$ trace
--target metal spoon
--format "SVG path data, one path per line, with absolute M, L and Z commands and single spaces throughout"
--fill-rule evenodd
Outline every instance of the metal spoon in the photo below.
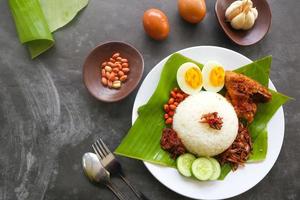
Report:
M 110 173 L 103 167 L 98 158 L 96 155 L 96 154 L 88 152 L 89 153 L 85 153 L 82 158 L 82 165 L 85 173 L 88 178 L 93 182 L 104 184 L 107 187 L 114 193 L 117 198 L 121 200 L 125 200 L 124 196 L 122 194 L 117 188 L 110 180 Z

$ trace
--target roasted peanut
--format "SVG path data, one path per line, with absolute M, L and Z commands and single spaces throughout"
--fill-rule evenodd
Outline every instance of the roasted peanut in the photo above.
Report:
M 124 75 L 120 77 L 120 79 L 123 83 L 126 79 L 127 81 L 127 75 Z
M 106 77 L 108 80 L 110 76 L 110 72 L 106 72 L 105 77 L 106 75 Z
M 175 110 L 176 108 L 177 107 L 173 104 L 169 105 L 169 107 L 171 110 Z
M 116 59 L 117 61 L 121 61 L 123 59 L 121 57 L 117 57 Z
M 107 65 L 107 62 L 103 62 L 101 66 L 104 67 Z
M 109 83 L 107 83 L 107 79 L 104 77 L 102 77 L 101 81 L 104 86 L 105 86 Z
M 128 68 L 122 68 L 122 71 L 125 73 L 127 73 L 131 70 Z
M 126 63 L 129 61 L 126 59 L 121 59 L 121 62 Z
M 121 87 L 121 81 L 117 80 L 118 81 L 114 81 L 112 85 L 113 88 L 117 89 Z
M 105 71 L 110 72 L 112 71 L 112 68 L 109 66 L 105 66 L 104 70 L 105 68 Z
M 111 88 L 113 83 L 112 80 L 111 82 L 109 79 L 107 83 L 109 88 Z
M 107 63 L 110 67 L 114 68 L 116 66 L 113 62 L 109 62 Z
M 112 71 L 116 73 L 116 75 L 119 71 L 119 69 L 120 68 L 116 67 L 115 68 L 114 67 Z
M 118 63 L 119 64 L 115 64 L 117 68 L 118 67 L 121 71 L 122 68 L 122 65 Z
M 112 57 L 113 58 L 115 59 L 120 56 L 120 53 L 116 52 L 118 53 L 114 53 Z
M 175 98 L 170 98 L 168 102 L 168 104 L 173 104 L 175 100 L 173 99 Z
M 178 98 L 181 102 L 183 100 L 184 96 L 182 94 L 178 93 L 176 94 L 176 98 Z
M 170 117 L 173 117 L 175 113 L 173 112 L 175 111 L 169 111 L 168 114 Z
M 112 81 L 116 80 L 115 79 L 115 73 L 113 72 L 112 71 L 108 79 Z
M 168 124 L 172 124 L 173 120 L 172 118 L 167 118 L 169 119 L 166 119 L 165 123 Z
M 124 68 L 128 68 L 129 64 L 128 66 L 128 63 L 122 63 L 122 67 Z
M 120 77 L 124 75 L 124 72 L 122 71 L 118 71 L 118 74 Z
M 104 69 L 102 69 L 101 72 L 102 77 L 105 77 L 106 75 L 106 70 Z
M 165 112 L 169 112 L 169 105 L 167 104 L 165 104 L 164 107 Z
M 169 115 L 168 114 L 164 114 L 164 118 L 167 119 L 169 118 Z
M 171 91 L 170 95 L 171 93 L 171 97 L 176 98 L 176 93 L 173 91 Z
M 112 58 L 108 59 L 113 63 L 117 62 L 116 61 L 116 60 Z

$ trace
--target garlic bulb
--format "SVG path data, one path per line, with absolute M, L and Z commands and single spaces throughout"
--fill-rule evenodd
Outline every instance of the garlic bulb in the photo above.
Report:
M 258 16 L 257 8 L 253 8 L 253 4 L 251 0 L 238 0 L 234 2 L 226 9 L 225 15 L 226 19 L 226 20 L 230 22 L 231 26 L 235 29 L 240 30 L 247 30 L 253 27 L 254 23 Z

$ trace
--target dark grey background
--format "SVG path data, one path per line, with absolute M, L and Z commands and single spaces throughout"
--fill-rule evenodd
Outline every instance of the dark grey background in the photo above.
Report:
M 269 0 L 273 17 L 271 30 L 265 39 L 258 44 L 248 47 L 240 47 L 232 43 L 219 28 L 214 13 L 214 0 L 207 0 L 207 16 L 203 22 L 195 26 L 182 21 L 178 15 L 176 1 L 124 0 L 91 0 L 87 8 L 71 23 L 54 34 L 56 40 L 55 47 L 34 60 L 30 59 L 27 49 L 19 43 L 14 24 L 8 8 L 7 1 L 0 1 L 0 169 L 0 200 L 77 199 L 115 199 L 107 189 L 92 186 L 82 173 L 81 158 L 84 152 L 91 150 L 90 145 L 100 135 L 112 150 L 117 146 L 131 125 L 131 111 L 137 89 L 122 102 L 108 104 L 100 102 L 89 95 L 82 82 L 82 64 L 89 51 L 98 44 L 110 40 L 122 40 L 130 43 L 140 50 L 144 57 L 145 63 L 144 77 L 161 59 L 173 52 L 188 47 L 202 45 L 216 45 L 235 50 L 252 59 L 256 59 L 269 54 L 273 55 L 271 78 L 278 90 L 297 99 L 300 99 L 300 64 L 299 18 L 300 2 L 296 0 Z M 289 102 L 284 108 L 286 127 L 283 148 L 275 165 L 267 176 L 252 189 L 235 199 L 286 199 L 295 200 L 300 198 L 300 173 L 299 169 L 300 147 L 299 123 L 300 116 L 298 100 Z M 140 161 L 124 158 L 120 158 L 130 180 L 151 199 L 186 199 L 163 186 L 149 173 Z M 141 22 L 143 12 L 150 7 L 158 7 L 167 13 L 171 27 L 171 33 L 166 41 L 156 42 L 148 38 L 144 33 Z M 126 187 L 117 179 L 113 179 L 126 194 L 130 195 Z

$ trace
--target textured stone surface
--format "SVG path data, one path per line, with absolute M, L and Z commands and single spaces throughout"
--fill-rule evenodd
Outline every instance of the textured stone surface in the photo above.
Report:
M 163 58 L 173 52 L 187 47 L 201 45 L 216 45 L 235 50 L 253 59 L 269 54 L 273 55 L 271 78 L 278 90 L 295 98 L 284 107 L 286 124 L 285 139 L 281 153 L 275 165 L 267 176 L 255 187 L 234 199 L 284 199 L 295 200 L 300 198 L 300 173 L 299 168 L 300 146 L 300 130 L 299 126 L 300 112 L 299 100 L 300 96 L 300 56 L 300 42 L 299 38 L 300 26 L 298 25 L 300 2 L 295 0 L 284 1 L 278 0 L 269 0 L 273 13 L 272 27 L 267 37 L 258 44 L 248 47 L 240 47 L 232 43 L 219 28 L 214 13 L 214 0 L 207 0 L 208 13 L 204 21 L 197 26 L 189 25 L 179 18 L 175 1 L 117 0 L 91 0 L 89 6 L 70 24 L 55 33 L 55 47 L 34 60 L 30 59 L 26 48 L 19 43 L 11 16 L 6 1 L 0 1 L 0 141 L 0 200 L 74 199 L 114 199 L 112 193 L 106 189 L 97 187 L 89 183 L 82 172 L 81 157 L 85 151 L 91 151 L 90 144 L 100 135 L 112 149 L 117 146 L 131 125 L 131 110 L 137 90 L 126 99 L 118 103 L 108 104 L 97 101 L 87 93 L 82 82 L 82 63 L 89 50 L 100 43 L 110 40 L 122 40 L 130 43 L 140 50 L 145 60 L 145 69 L 144 76 Z M 151 199 L 159 200 L 166 199 L 186 199 L 163 186 L 149 173 L 140 161 L 120 157 L 130 181 Z M 171 29 L 170 37 L 164 42 L 154 42 L 144 34 L 141 21 L 144 10 L 151 7 L 156 7 L 165 11 L 169 18 Z M 129 197 L 130 191 L 117 179 L 113 179 Z

